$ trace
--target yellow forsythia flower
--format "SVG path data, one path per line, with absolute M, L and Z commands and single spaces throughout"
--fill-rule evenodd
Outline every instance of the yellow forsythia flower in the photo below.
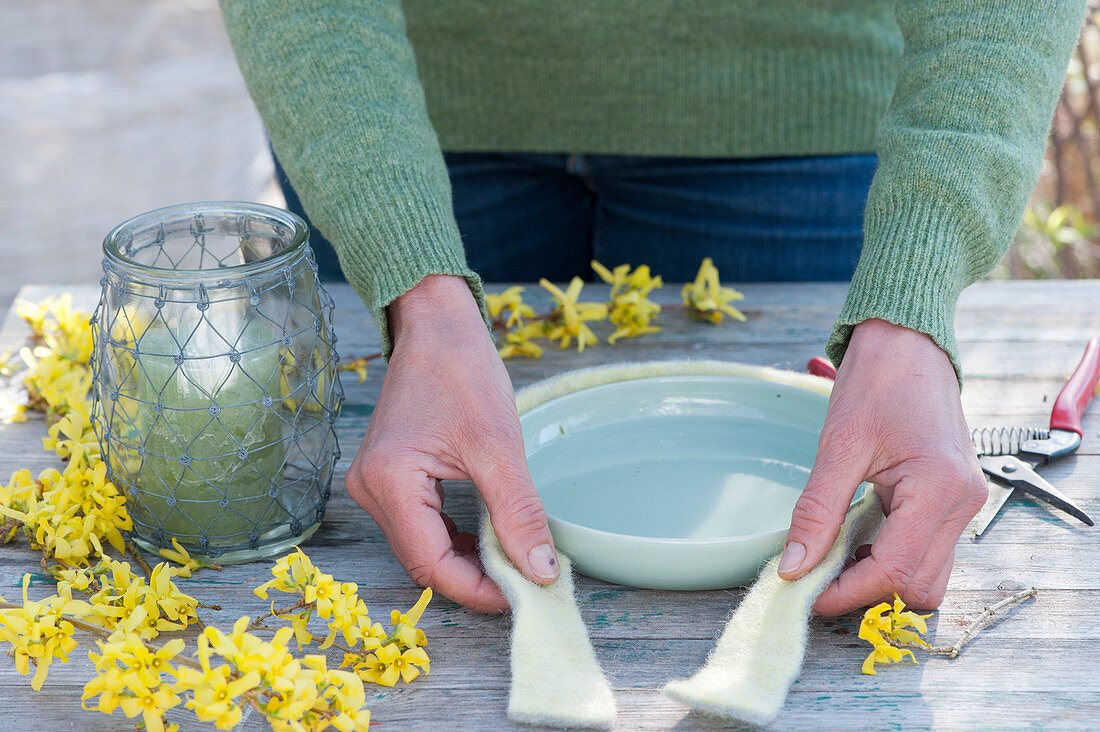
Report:
M 96 677 L 87 682 L 84 688 L 83 700 L 98 696 L 97 708 L 108 715 L 118 708 L 130 719 L 141 713 L 146 730 L 164 730 L 164 712 L 178 706 L 181 700 L 171 684 L 179 672 L 170 662 L 184 650 L 184 641 L 177 638 L 154 651 L 142 641 L 140 637 L 120 628 L 104 641 L 96 641 L 100 653 L 87 654 L 96 665 Z
M 498 294 L 486 294 L 486 305 L 490 316 L 494 322 L 494 328 L 505 328 L 510 329 L 503 335 L 504 345 L 499 348 L 499 355 L 504 359 L 520 356 L 531 358 L 539 358 L 544 350 L 533 339 L 546 337 L 545 323 L 525 323 L 524 319 L 536 317 L 533 308 L 522 300 L 524 288 L 520 286 L 512 286 Z M 509 313 L 506 319 L 501 317 L 506 309 Z
M 236 620 L 231 633 L 226 634 L 214 627 L 207 627 L 203 633 L 213 651 L 222 656 L 242 674 L 261 668 L 266 662 L 266 644 L 258 637 L 247 632 L 250 619 L 246 615 Z
M 99 462 L 100 452 L 98 441 L 82 400 L 76 400 L 70 407 L 66 414 L 48 429 L 49 437 L 43 438 L 43 449 L 54 451 L 59 457 L 80 464 Z
M 218 729 L 230 729 L 238 724 L 242 716 L 242 706 L 238 700 L 244 694 L 260 685 L 262 680 L 260 672 L 254 668 L 245 672 L 235 663 L 211 666 L 211 659 L 216 647 L 218 653 L 229 660 L 224 650 L 236 657 L 237 646 L 231 642 L 226 643 L 224 634 L 216 633 L 219 639 L 213 648 L 209 639 L 213 628 L 209 628 L 197 639 L 200 670 L 181 666 L 178 671 L 180 689 L 192 691 L 193 697 L 185 704 L 194 710 L 199 721 L 213 721 Z M 256 645 L 265 645 L 257 638 Z M 259 666 L 267 660 L 261 658 Z M 248 619 L 242 618 L 246 625 Z
M 164 730 L 163 714 L 181 703 L 181 698 L 177 695 L 170 682 L 175 680 L 178 671 L 169 663 L 184 650 L 183 639 L 175 639 L 156 650 L 149 649 L 140 637 L 126 629 L 120 628 L 105 641 L 96 641 L 100 652 L 88 654 L 96 666 L 97 675 L 85 685 L 82 699 L 86 701 L 98 695 L 97 709 L 110 715 L 117 708 L 121 708 L 126 716 L 132 718 L 141 713 L 146 730 Z
M 397 644 L 392 643 L 384 646 L 355 666 L 357 673 L 365 680 L 384 686 L 393 687 L 399 678 L 407 683 L 416 678 L 420 672 L 419 665 L 427 672 L 429 667 L 429 660 L 422 648 L 413 648 L 402 652 Z
M 745 297 L 735 289 L 722 286 L 719 280 L 719 272 L 709 257 L 704 259 L 693 283 L 686 284 L 682 290 L 683 303 L 698 317 L 716 323 L 721 322 L 724 313 L 742 322 L 746 319 L 743 313 L 728 303 L 739 300 Z
M 565 292 L 544 278 L 539 280 L 539 284 L 551 293 L 557 305 L 553 312 L 549 327 L 546 331 L 546 337 L 552 341 L 559 341 L 559 348 L 568 348 L 573 338 L 577 339 L 578 352 L 582 352 L 586 346 L 597 343 L 598 339 L 585 322 L 605 320 L 608 315 L 608 308 L 604 303 L 578 302 L 584 283 L 580 277 L 574 277 Z
M 159 549 L 159 555 L 166 559 L 173 561 L 181 565 L 181 567 L 174 570 L 177 576 L 187 578 L 191 577 L 192 571 L 202 567 L 203 563 L 196 559 L 192 558 L 185 548 L 183 547 L 175 537 L 172 537 L 171 542 L 174 548 L 173 550 L 165 549 Z
M 133 527 L 125 506 L 125 499 L 105 477 L 106 467 L 98 461 L 93 469 L 86 468 L 80 463 L 70 462 L 63 474 L 54 469 L 46 469 L 33 481 L 28 471 L 18 471 L 0 494 L 0 513 L 22 525 L 33 546 L 70 565 L 85 565 L 91 557 L 102 554 L 102 540 L 106 540 L 120 552 L 123 548 L 122 531 Z
M 862 673 L 875 675 L 874 663 L 899 662 L 907 653 L 915 665 L 917 661 L 911 650 L 900 648 L 895 644 L 906 643 L 915 643 L 919 645 L 928 645 L 918 634 L 927 632 L 926 620 L 930 615 L 920 615 L 911 611 L 904 611 L 904 603 L 895 592 L 893 604 L 881 603 L 867 610 L 861 622 L 858 637 L 870 643 L 874 647 L 863 663 Z
M 7 378 L 13 376 L 16 372 L 15 362 L 12 351 L 9 349 L 0 354 L 0 377 Z
M 123 497 L 106 478 L 106 467 L 102 462 L 90 415 L 91 357 L 93 341 L 89 314 L 71 307 L 71 297 L 67 295 L 37 304 L 19 303 L 18 311 L 31 327 L 35 348 L 24 347 L 19 353 L 27 369 L 21 377 L 32 407 L 46 412 L 50 432 L 43 445 L 69 461 L 63 473 L 49 468 L 32 481 L 28 472 L 19 470 L 0 494 L 0 513 L 9 521 L 0 521 L 3 531 L 0 541 L 9 541 L 21 526 L 35 548 L 42 550 L 47 559 L 52 558 L 70 567 L 83 566 L 102 553 L 105 542 L 123 551 L 122 532 L 133 528 Z
M 431 588 L 426 588 L 415 604 L 405 613 L 395 610 L 391 612 L 392 633 L 387 637 L 376 624 L 370 643 L 361 644 L 357 653 L 345 654 L 342 667 L 350 666 L 363 680 L 385 686 L 394 686 L 399 678 L 408 684 L 421 673 L 430 673 L 430 660 L 423 647 L 427 640 L 423 631 L 416 627 L 433 594 Z
M 300 596 L 300 603 L 295 609 L 279 616 L 290 621 L 299 648 L 312 641 L 313 635 L 308 629 L 308 623 L 315 612 L 319 618 L 328 621 L 328 633 L 320 648 L 327 649 L 334 643 L 338 634 L 342 634 L 348 644 L 365 652 L 380 647 L 381 641 L 387 637 L 380 624 L 372 623 L 365 604 L 359 597 L 357 584 L 336 582 L 333 577 L 318 570 L 306 554 L 299 548 L 292 553 L 280 558 L 272 569 L 273 579 L 254 589 L 255 594 L 266 599 L 269 589 Z
M 59 586 L 59 593 L 42 601 L 30 601 L 27 595 L 31 575 L 23 575 L 23 605 L 19 608 L 0 610 L 0 639 L 12 644 L 9 654 L 15 657 L 17 671 L 23 675 L 28 675 L 31 662 L 35 664 L 36 670 L 32 680 L 32 688 L 36 691 L 40 690 L 46 678 L 51 661 L 55 658 L 67 663 L 69 654 L 78 644 L 73 637 L 74 625 L 62 616 L 81 618 L 92 612 L 87 602 L 72 599 L 70 586 Z
M 652 276 L 648 265 L 641 265 L 632 272 L 629 264 L 623 264 L 609 270 L 597 261 L 593 260 L 590 264 L 593 269 L 602 280 L 611 285 L 610 295 L 613 300 L 620 292 L 633 291 L 639 291 L 646 295 L 653 290 L 664 286 L 661 276 Z
M 372 627 L 372 623 L 366 605 L 357 593 L 357 586 L 353 583 L 341 583 L 338 591 L 332 598 L 329 612 L 326 616 L 318 609 L 319 616 L 324 619 L 329 619 L 329 633 L 319 648 L 323 650 L 329 648 L 335 641 L 337 635 L 342 634 L 346 643 L 351 646 L 361 644 L 365 647 L 375 648 L 380 646 L 380 641 Z
M 487 309 L 491 318 L 498 319 L 506 308 L 510 313 L 505 321 L 506 327 L 512 327 L 518 324 L 522 324 L 524 318 L 532 318 L 536 315 L 531 307 L 522 300 L 522 294 L 526 289 L 517 285 L 508 288 L 498 294 L 486 294 L 485 298 Z
M 263 599 L 267 599 L 267 590 L 272 589 L 289 593 L 298 593 L 304 590 L 307 584 L 311 581 L 316 571 L 310 559 L 299 547 L 295 551 L 277 560 L 272 570 L 273 579 L 255 588 L 254 593 Z
M 526 323 L 506 333 L 504 337 L 505 343 L 499 350 L 500 356 L 505 359 L 517 356 L 523 356 L 529 358 L 539 358 L 543 352 L 543 348 L 534 342 L 535 338 L 545 337 L 546 333 L 541 323 Z
M 911 650 L 898 648 L 888 644 L 884 644 L 875 647 L 865 660 L 862 666 L 862 670 L 863 674 L 876 675 L 874 663 L 888 663 L 901 661 L 904 655 L 908 654 L 915 665 L 917 662 Z
M 608 344 L 614 344 L 616 340 L 626 337 L 633 337 L 649 333 L 659 332 L 662 328 L 649 324 L 661 311 L 660 305 L 647 298 L 651 291 L 664 286 L 660 276 L 652 276 L 648 265 L 641 265 L 632 272 L 629 264 L 623 264 L 610 271 L 597 261 L 591 261 L 591 267 L 606 282 L 611 285 L 611 298 L 609 320 L 617 328 L 608 339 Z
M 82 592 L 90 593 L 97 584 L 96 576 L 93 570 L 86 568 L 58 569 L 55 567 L 50 571 L 60 583 L 65 582 L 73 589 Z
M 92 331 L 89 313 L 71 308 L 71 296 L 65 295 L 57 298 L 50 298 L 37 305 L 19 302 L 16 309 L 31 327 L 33 340 L 39 344 L 33 348 L 25 347 L 20 350 L 20 356 L 27 368 L 23 381 L 33 406 L 47 412 L 47 416 L 64 415 L 72 407 L 87 404 L 91 381 L 91 371 L 88 365 L 93 349 Z
M 338 365 L 338 369 L 342 371 L 351 371 L 356 373 L 358 379 L 358 383 L 362 383 L 366 380 L 368 371 L 368 359 L 364 356 Z
M 391 623 L 394 629 L 392 635 L 399 640 L 407 648 L 414 648 L 425 644 L 425 637 L 423 632 L 416 627 L 433 594 L 431 588 L 426 588 L 411 609 L 404 614 L 394 609 L 391 613 Z
M 96 621 L 110 629 L 133 623 L 132 619 L 140 608 L 143 621 L 131 629 L 145 639 L 153 639 L 162 632 L 183 629 L 197 621 L 197 600 L 179 590 L 172 579 L 178 573 L 164 562 L 155 566 L 148 581 L 132 572 L 129 563 L 116 561 L 108 557 L 103 557 L 100 564 L 107 570 L 99 578 L 100 588 L 90 599 Z

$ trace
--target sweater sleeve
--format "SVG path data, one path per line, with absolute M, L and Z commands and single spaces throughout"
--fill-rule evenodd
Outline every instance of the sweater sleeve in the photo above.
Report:
M 438 140 L 430 122 L 399 0 L 220 0 L 223 18 L 245 82 L 262 118 L 274 148 L 314 225 L 334 244 L 347 279 L 376 317 L 384 353 L 389 356 L 390 342 L 384 307 L 430 274 L 463 275 L 485 313 L 480 278 L 468 268 L 452 209 L 450 183 Z
M 879 165 L 868 196 L 863 249 L 846 301 L 826 348 L 831 359 L 839 366 L 854 326 L 865 319 L 880 318 L 929 335 L 950 357 L 960 373 L 953 325 L 955 308 L 961 290 L 988 272 L 1004 254 L 1018 226 L 1038 172 L 1053 111 L 1084 12 L 1083 0 L 899 0 L 896 17 L 906 43 L 894 96 L 875 136 Z

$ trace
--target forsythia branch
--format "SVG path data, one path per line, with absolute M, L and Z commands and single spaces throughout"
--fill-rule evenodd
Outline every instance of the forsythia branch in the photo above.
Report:
M 963 646 L 973 638 L 993 617 L 997 612 L 1009 606 L 1020 602 L 1036 595 L 1038 591 L 1036 587 L 1031 588 L 1017 593 L 991 606 L 986 606 L 981 614 L 965 628 L 957 641 L 952 646 L 921 646 L 914 644 L 894 644 L 900 647 L 911 648 L 918 648 L 930 654 L 945 655 L 949 658 L 955 658 L 960 654 Z
M 895 592 L 893 604 L 884 602 L 867 610 L 860 624 L 859 638 L 870 643 L 874 647 L 863 662 L 862 673 L 875 675 L 875 663 L 892 663 L 901 661 L 906 654 L 915 665 L 916 661 L 913 651 L 918 650 L 951 658 L 957 657 L 966 643 L 1000 610 L 1038 594 L 1034 587 L 1013 595 L 991 606 L 986 606 L 981 614 L 965 629 L 956 643 L 945 647 L 932 646 L 919 636 L 928 631 L 925 621 L 930 615 L 921 615 L 904 610 L 905 605 Z

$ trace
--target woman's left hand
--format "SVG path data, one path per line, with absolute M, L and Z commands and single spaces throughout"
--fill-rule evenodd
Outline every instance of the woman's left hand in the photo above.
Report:
M 855 327 L 834 386 L 814 465 L 802 495 L 795 506 L 779 573 L 785 580 L 800 577 L 817 565 L 834 543 L 854 492 L 862 481 L 873 482 L 887 517 L 868 552 L 845 570 L 818 598 L 813 610 L 821 615 L 839 615 L 884 600 L 896 592 L 907 605 L 928 609 L 938 607 L 943 600 L 954 559 L 954 549 L 959 536 L 986 500 L 987 489 L 962 411 L 958 381 L 948 356 L 926 335 L 880 320 L 867 320 Z

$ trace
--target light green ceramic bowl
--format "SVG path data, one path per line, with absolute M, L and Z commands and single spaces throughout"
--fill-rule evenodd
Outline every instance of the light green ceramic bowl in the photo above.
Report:
M 631 380 L 589 388 L 550 400 L 522 415 L 521 421 L 531 474 L 546 507 L 555 542 L 583 574 L 618 584 L 654 589 L 695 590 L 742 586 L 753 581 L 763 563 L 782 548 L 792 510 L 812 467 L 828 401 L 824 395 L 768 381 L 724 376 L 672 376 Z

